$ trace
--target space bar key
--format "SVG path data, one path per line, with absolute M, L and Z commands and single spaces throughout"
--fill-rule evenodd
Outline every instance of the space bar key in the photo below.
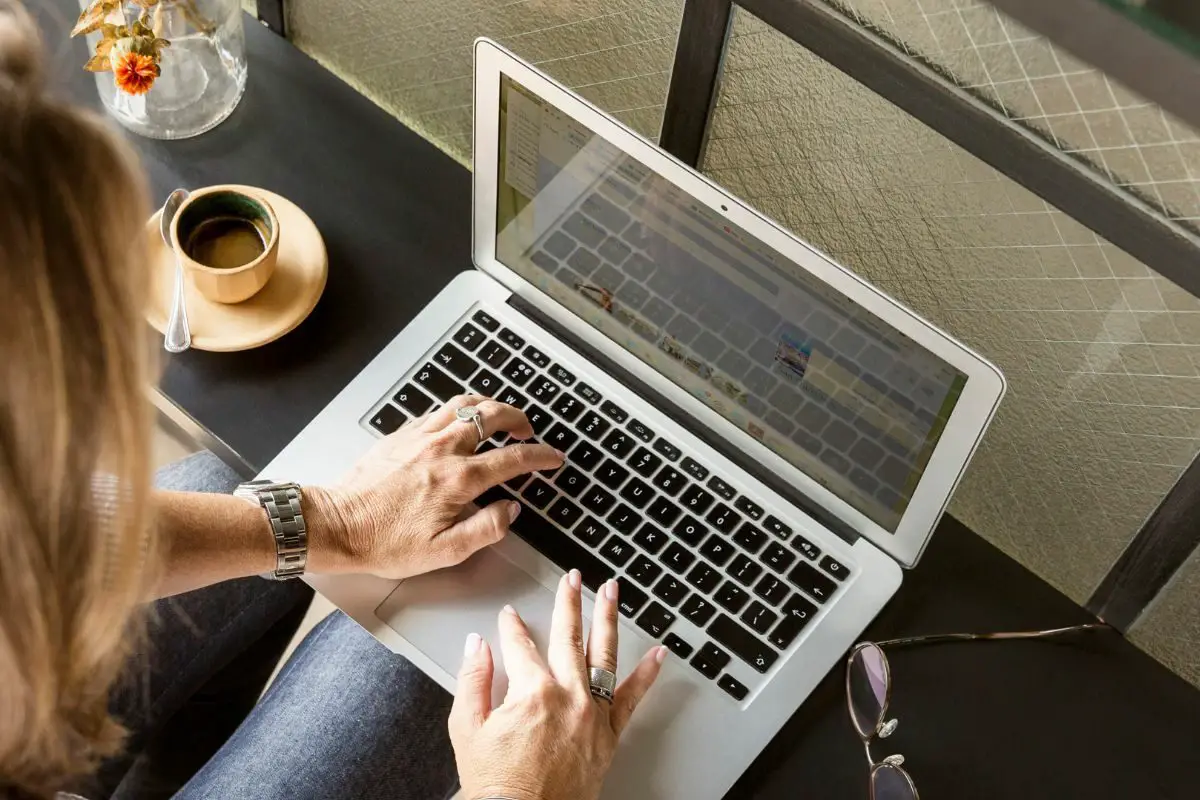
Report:
M 522 510 L 510 527 L 513 532 L 564 570 L 579 569 L 582 577 L 582 583 L 594 592 L 607 580 L 615 576 L 615 571 L 598 557 L 573 540 L 568 533 L 564 532 L 551 523 L 526 504 L 522 503 Z

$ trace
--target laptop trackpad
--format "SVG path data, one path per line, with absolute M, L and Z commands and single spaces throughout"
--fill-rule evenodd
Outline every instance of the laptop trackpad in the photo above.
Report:
M 490 548 L 485 548 L 460 565 L 404 580 L 376 610 L 376 616 L 450 674 L 455 676 L 461 667 L 465 637 L 473 631 L 488 640 L 496 662 L 496 673 L 493 688 L 493 702 L 499 705 L 507 689 L 498 634 L 498 614 L 505 604 L 512 604 L 529 627 L 540 652 L 545 653 L 555 596 L 532 577 Z

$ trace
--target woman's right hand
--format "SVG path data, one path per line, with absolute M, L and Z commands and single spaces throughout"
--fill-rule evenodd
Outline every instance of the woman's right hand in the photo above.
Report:
M 594 800 L 599 794 L 621 734 L 640 701 L 657 677 L 667 648 L 653 647 L 618 687 L 612 705 L 589 694 L 588 667 L 617 671 L 617 581 L 609 580 L 597 593 L 591 634 L 585 653 L 582 635 L 580 573 L 573 569 L 559 582 L 546 659 L 542 658 L 519 615 L 509 606 L 499 613 L 500 644 L 510 685 L 500 707 L 492 709 L 493 658 L 488 644 L 475 634 L 468 637 L 456 695 L 449 721 L 449 732 L 456 756 L 463 796 L 466 800 L 499 797 L 515 800 Z

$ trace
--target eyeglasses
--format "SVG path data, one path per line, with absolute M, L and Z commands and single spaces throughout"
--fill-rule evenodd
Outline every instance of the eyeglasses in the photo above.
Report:
M 874 740 L 887 738 L 897 729 L 897 719 L 885 720 L 891 696 L 891 680 L 890 665 L 882 648 L 954 641 L 1025 639 L 1041 638 L 1085 630 L 1109 629 L 1105 623 L 1090 623 L 1041 631 L 980 634 L 961 633 L 941 634 L 895 639 L 878 642 L 861 642 L 854 647 L 847 662 L 846 681 L 848 711 L 852 724 L 863 742 L 870 768 L 870 800 L 920 800 L 911 776 L 902 768 L 904 757 L 898 754 L 890 755 L 879 761 L 872 756 L 871 745 Z

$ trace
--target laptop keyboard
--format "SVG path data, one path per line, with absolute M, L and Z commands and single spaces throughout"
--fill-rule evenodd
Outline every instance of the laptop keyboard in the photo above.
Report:
M 650 637 L 660 641 L 732 697 L 741 701 L 751 690 L 746 678 L 761 680 L 841 586 L 852 567 L 823 550 L 633 414 L 592 387 L 578 367 L 553 360 L 482 309 L 465 318 L 363 422 L 382 436 L 462 393 L 475 392 L 524 410 L 538 439 L 568 454 L 564 466 L 553 472 L 519 476 L 482 494 L 476 501 L 480 506 L 504 499 L 519 500 L 523 509 L 510 529 L 565 571 L 579 568 L 584 584 L 593 591 L 614 576 L 620 583 L 620 612 Z M 480 445 L 479 452 L 518 442 L 501 433 Z M 735 658 L 751 669 L 738 669 L 741 680 L 726 670 Z

